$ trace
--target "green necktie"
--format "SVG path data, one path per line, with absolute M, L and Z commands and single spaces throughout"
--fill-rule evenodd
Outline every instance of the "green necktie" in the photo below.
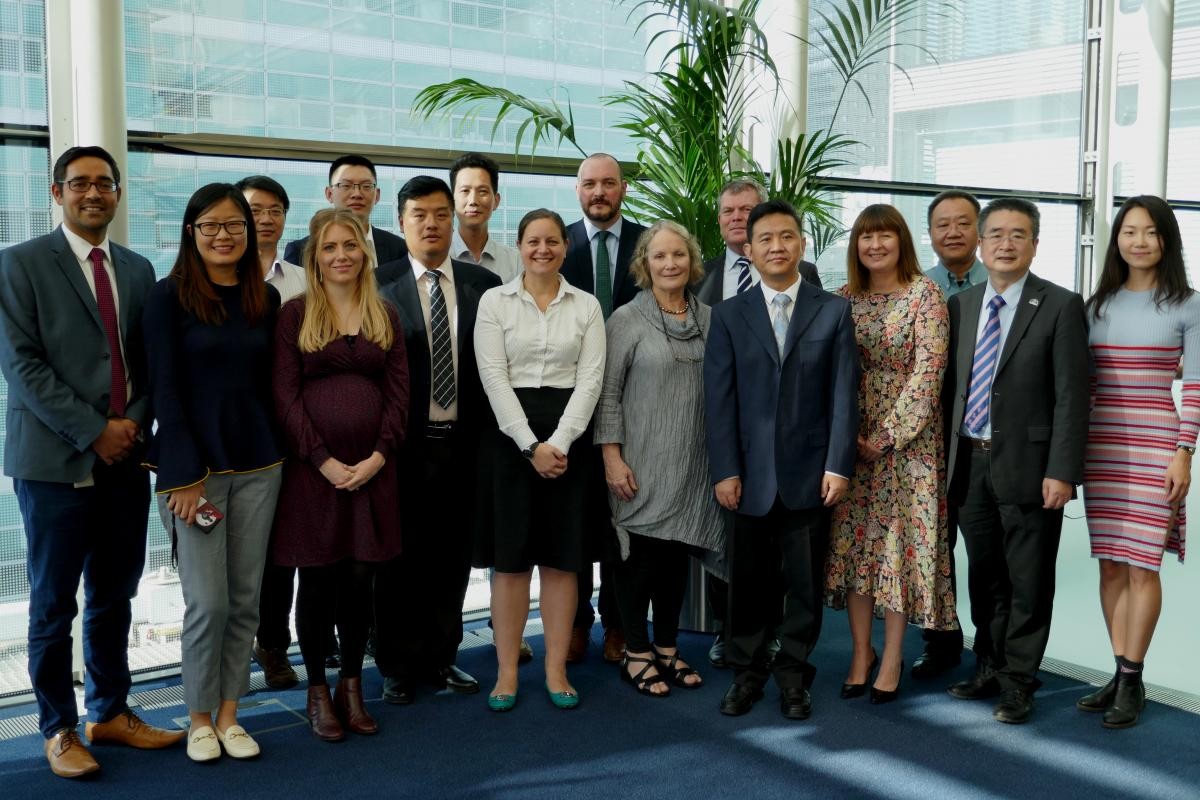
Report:
M 600 304 L 604 320 L 612 314 L 612 288 L 610 274 L 610 264 L 607 243 L 609 232 L 602 230 L 597 232 L 595 239 L 597 243 L 595 266 L 595 295 Z

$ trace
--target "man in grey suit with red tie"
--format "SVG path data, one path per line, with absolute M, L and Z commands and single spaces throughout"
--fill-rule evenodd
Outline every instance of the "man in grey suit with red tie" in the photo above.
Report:
M 749 214 L 747 250 L 762 279 L 760 285 L 713 307 L 704 361 L 705 423 L 711 476 L 718 502 L 735 515 L 729 550 L 729 610 L 726 622 L 727 660 L 736 674 L 719 707 L 724 715 L 744 715 L 761 695 L 768 675 L 766 631 L 784 600 L 778 588 L 782 571 L 785 612 L 776 630 L 781 647 L 769 669 L 781 690 L 781 711 L 787 719 L 806 719 L 811 713 L 810 685 L 815 671 L 808 660 L 821 629 L 824 562 L 828 544 L 829 509 L 844 496 L 855 464 L 858 421 L 859 360 L 849 302 L 800 280 L 798 265 L 805 247 L 799 215 L 784 201 L 768 201 Z
M 560 273 L 571 285 L 593 294 L 599 302 L 605 319 L 616 309 L 633 299 L 640 292 L 628 268 L 637 242 L 646 228 L 622 217 L 621 207 L 628 188 L 618 161 L 609 154 L 596 153 L 583 160 L 578 169 L 576 191 L 585 218 L 568 225 L 568 250 Z M 604 632 L 603 658 L 611 662 L 619 662 L 624 654 L 625 640 L 613 591 L 611 562 L 601 559 L 598 607 Z M 591 598 L 593 587 L 593 574 L 590 565 L 578 575 L 579 598 L 567 660 L 571 663 L 583 660 L 594 619 Z M 595 509 L 589 512 L 608 516 L 607 485 L 599 480 L 595 494 Z
M 50 769 L 58 776 L 74 778 L 100 769 L 79 738 L 76 699 L 72 681 L 72 626 L 80 578 L 84 585 L 83 649 L 85 665 L 86 732 L 92 744 L 113 743 L 154 750 L 182 740 L 184 730 L 170 732 L 144 724 L 126 704 L 131 682 L 127 653 L 132 601 L 143 569 L 149 501 L 148 474 L 138 463 L 146 428 L 151 424 L 141 322 L 144 299 L 156 280 L 150 262 L 107 238 L 121 195 L 119 170 L 111 154 L 99 147 L 68 148 L 55 163 L 50 195 L 63 208 L 63 225 L 51 233 L 0 251 L 0 366 L 9 388 L 4 472 L 12 478 L 25 528 L 29 583 L 29 669 Z
M 1089 416 L 1088 349 L 1083 300 L 1078 294 L 1040 279 L 1029 271 L 1037 250 L 1040 222 L 1037 206 L 1023 199 L 1007 198 L 992 201 L 978 216 L 982 258 L 989 280 L 949 299 L 950 342 L 944 386 L 948 499 L 956 508 L 968 556 L 968 588 L 975 633 L 976 675 L 949 688 L 950 695 L 962 699 L 1001 698 L 992 712 L 995 720 L 1023 724 L 1032 712 L 1037 673 L 1049 636 L 1055 584 L 1055 566 L 1065 505 L 1082 479 Z

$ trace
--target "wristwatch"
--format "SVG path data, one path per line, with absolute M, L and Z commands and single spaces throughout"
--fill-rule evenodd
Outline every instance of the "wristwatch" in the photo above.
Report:
M 524 457 L 531 460 L 533 457 L 536 449 L 542 442 L 534 442 L 528 447 L 522 450 L 521 453 Z
M 1196 451 L 1196 447 L 1182 444 L 1177 445 L 1177 450 L 1186 452 L 1189 456 L 1194 456 Z

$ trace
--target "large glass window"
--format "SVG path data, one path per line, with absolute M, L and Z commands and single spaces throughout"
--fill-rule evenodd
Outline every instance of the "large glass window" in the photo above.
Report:
M 599 97 L 645 75 L 643 59 L 644 37 L 628 7 L 611 3 L 541 0 L 507 4 L 482 0 L 435 2 L 352 0 L 260 0 L 255 3 L 165 0 L 125 0 L 129 129 L 162 132 L 216 132 L 298 139 L 443 148 L 452 139 L 457 149 L 512 150 L 518 123 L 505 123 L 494 143 L 490 139 L 493 118 L 419 121 L 409 113 L 416 93 L 431 84 L 465 76 L 537 99 L 573 105 L 580 145 L 589 151 L 606 150 L 626 158 L 633 154 L 624 134 L 614 127 L 619 115 L 601 104 Z
M 1176 0 L 1172 64 L 1170 133 L 1167 184 L 1168 196 L 1173 199 L 1200 200 L 1200 160 L 1196 157 L 1200 149 L 1200 0 Z M 1194 236 L 1184 242 L 1197 242 Z
M 837 117 L 836 129 L 864 143 L 839 174 L 849 178 L 1071 192 L 1079 187 L 1079 144 L 1084 38 L 1084 4 L 1074 0 L 1015 0 L 1005 5 L 1001 14 L 990 0 L 965 0 L 955 3 L 927 3 L 919 19 L 905 26 L 899 41 L 913 45 L 893 48 L 896 65 L 873 69 L 860 77 L 869 101 L 852 86 Z M 810 52 L 808 117 L 810 126 L 827 127 L 842 85 L 841 77 L 814 50 Z
M 45 63 L 45 13 L 43 0 L 0 0 L 0 124 L 47 125 L 47 97 Z

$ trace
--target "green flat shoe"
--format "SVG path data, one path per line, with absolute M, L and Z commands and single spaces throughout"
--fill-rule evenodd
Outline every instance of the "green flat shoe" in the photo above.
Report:
M 580 700 L 578 693 L 574 691 L 553 692 L 546 684 L 546 690 L 551 701 L 557 708 L 565 710 L 575 709 L 579 704 Z
M 496 712 L 506 712 L 513 709 L 517 700 L 517 693 L 511 694 L 501 694 L 489 695 L 487 699 L 487 704 L 490 710 Z

